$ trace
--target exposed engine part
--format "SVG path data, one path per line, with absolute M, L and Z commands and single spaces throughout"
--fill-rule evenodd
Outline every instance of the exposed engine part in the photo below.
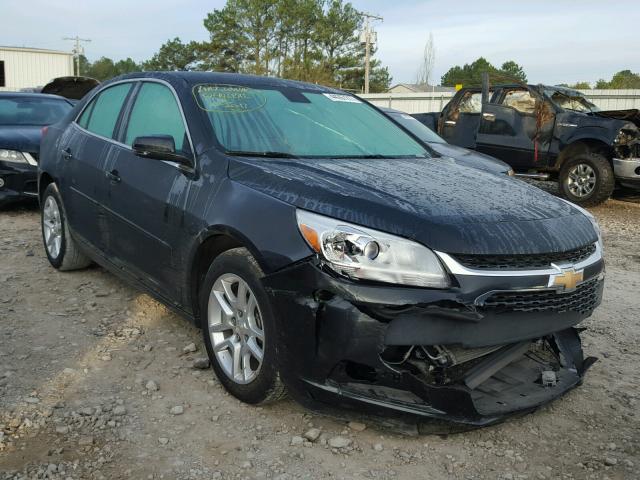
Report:
M 529 350 L 530 344 L 529 340 L 522 342 L 506 346 L 472 367 L 466 374 L 463 380 L 466 386 L 471 389 L 475 389 L 477 387 L 500 370 L 524 355 Z
M 557 377 L 556 372 L 547 370 L 541 373 L 541 382 L 544 387 L 553 387 L 556 385 L 557 381 Z
M 428 359 L 436 365 L 442 367 L 452 367 L 456 365 L 462 364 L 489 354 L 501 348 L 502 344 L 496 346 L 492 346 L 480 348 L 468 349 L 456 346 L 420 346 L 420 350 L 426 355 Z

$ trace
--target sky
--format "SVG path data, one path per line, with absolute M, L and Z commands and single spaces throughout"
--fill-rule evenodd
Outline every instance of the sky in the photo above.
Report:
M 482 55 L 497 67 L 507 60 L 513 60 L 523 66 L 530 82 L 551 84 L 584 81 L 594 82 L 600 78 L 610 79 L 615 72 L 625 69 L 640 72 L 640 42 L 637 37 L 640 26 L 640 0 L 619 0 L 612 2 L 585 0 L 539 0 L 535 2 L 492 0 L 487 1 L 469 0 L 351 0 L 357 9 L 384 17 L 384 21 L 374 23 L 378 36 L 377 56 L 390 70 L 394 84 L 414 82 L 426 39 L 432 32 L 436 49 L 434 76 L 436 83 L 451 66 L 469 63 Z M 69 51 L 72 44 L 61 37 L 78 35 L 92 40 L 84 46 L 87 57 L 92 60 L 105 56 L 115 59 L 130 57 L 137 61 L 150 58 L 167 39 L 179 37 L 184 41 L 208 39 L 202 22 L 207 13 L 224 6 L 224 0 L 85 0 L 68 1 L 52 0 L 0 0 L 0 9 L 3 26 L 0 32 L 0 45 L 25 46 Z

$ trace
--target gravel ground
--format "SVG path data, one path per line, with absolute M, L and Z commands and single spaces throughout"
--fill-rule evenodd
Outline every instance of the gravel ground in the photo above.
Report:
M 162 479 L 360 478 L 373 479 L 453 478 L 460 479 L 640 479 L 640 358 L 637 347 L 640 342 L 640 199 L 628 195 L 593 209 L 604 231 L 608 276 L 603 304 L 585 324 L 584 345 L 586 352 L 601 358 L 591 369 L 583 386 L 536 413 L 488 428 L 460 434 L 414 436 L 393 432 L 372 421 L 361 423 L 317 415 L 288 400 L 263 408 L 245 406 L 225 393 L 208 367 L 199 331 L 149 297 L 135 291 L 99 267 L 71 273 L 59 273 L 49 266 L 41 245 L 37 209 L 18 207 L 0 213 L 0 479 Z

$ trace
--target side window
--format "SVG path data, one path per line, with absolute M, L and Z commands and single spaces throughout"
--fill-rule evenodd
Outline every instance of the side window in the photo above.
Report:
M 174 139 L 176 151 L 187 153 L 189 149 L 188 143 L 185 141 L 186 131 L 182 116 L 175 97 L 171 90 L 167 86 L 157 83 L 147 82 L 142 85 L 138 93 L 128 122 L 125 143 L 131 145 L 136 137 L 152 135 L 170 135 Z
M 114 138 L 115 129 L 118 118 L 124 102 L 132 85 L 130 82 L 113 86 L 106 89 L 99 93 L 85 110 L 78 121 L 79 125 L 93 133 L 108 138 Z
M 460 113 L 480 113 L 482 109 L 482 92 L 467 92 L 460 101 L 459 105 L 459 109 Z
M 510 107 L 522 113 L 531 114 L 535 112 L 535 99 L 528 90 L 511 90 L 506 92 L 502 104 L 504 106 Z

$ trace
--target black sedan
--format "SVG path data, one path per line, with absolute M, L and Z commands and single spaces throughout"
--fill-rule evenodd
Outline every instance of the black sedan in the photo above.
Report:
M 381 107 L 380 109 L 397 122 L 447 160 L 455 162 L 463 166 L 480 169 L 485 171 L 513 176 L 515 171 L 506 163 L 493 157 L 472 150 L 449 144 L 442 138 L 422 123 L 410 115 L 401 111 L 389 108 Z
M 437 418 L 477 426 L 497 422 L 511 414 L 530 411 L 579 385 L 594 358 L 584 358 L 576 325 L 591 315 L 601 300 L 605 273 L 598 225 L 589 213 L 513 178 L 433 158 L 424 144 L 375 108 L 345 92 L 316 85 L 264 77 L 198 72 L 145 73 L 122 76 L 100 86 L 43 136 L 39 189 L 44 247 L 50 263 L 59 270 L 81 269 L 95 260 L 199 325 L 214 371 L 226 389 L 242 401 L 257 404 L 279 399 L 287 392 L 310 408 L 330 404 L 412 419 Z
M 16 93 L 10 93 L 0 92 L 0 206 L 9 202 L 37 197 L 37 166 L 42 128 L 63 118 L 72 108 L 72 103 L 58 96 L 42 94 Z

